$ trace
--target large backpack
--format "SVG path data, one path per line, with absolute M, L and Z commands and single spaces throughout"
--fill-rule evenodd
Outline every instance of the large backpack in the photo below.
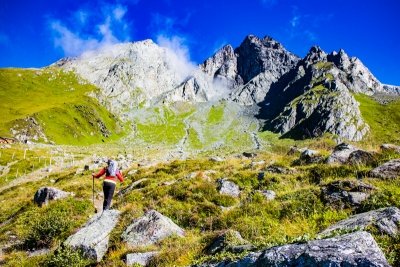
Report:
M 117 172 L 117 162 L 113 160 L 109 160 L 107 168 L 107 175 L 110 176 L 116 176 Z

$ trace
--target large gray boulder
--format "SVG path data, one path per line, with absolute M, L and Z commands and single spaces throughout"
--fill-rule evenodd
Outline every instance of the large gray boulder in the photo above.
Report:
M 156 251 L 151 251 L 153 252 L 135 253 L 131 253 L 126 255 L 126 264 L 127 266 L 131 266 L 135 264 L 138 264 L 143 266 L 147 266 L 153 257 L 160 253 Z
M 242 259 L 232 262 L 223 262 L 212 264 L 203 264 L 197 266 L 206 267 L 257 267 L 266 266 L 285 267 L 289 266 L 298 267 L 305 267 L 318 266 L 322 267 L 335 266 L 335 267 L 344 266 L 377 267 L 389 267 L 386 258 L 370 233 L 362 231 L 322 240 L 315 240 L 302 244 L 292 244 L 275 247 L 259 252 L 251 253 Z
M 380 147 L 380 148 L 382 151 L 386 151 L 400 153 L 400 146 L 399 146 L 392 144 L 382 144 Z
M 321 187 L 321 193 L 322 199 L 325 203 L 337 208 L 352 207 L 356 207 L 360 205 L 364 201 L 369 198 L 372 192 L 375 188 L 371 185 L 361 182 L 354 180 L 342 180 L 329 183 Z
M 393 159 L 375 168 L 369 172 L 369 175 L 373 177 L 385 179 L 395 179 L 399 177 L 400 175 L 400 159 Z
M 240 193 L 240 191 L 239 186 L 225 178 L 218 180 L 219 186 L 218 185 L 219 193 L 221 194 L 228 195 L 234 197 L 239 197 Z
M 387 234 L 393 236 L 397 235 L 399 232 L 400 214 L 400 210 L 396 207 L 388 207 L 359 214 L 352 216 L 347 219 L 342 220 L 326 229 L 320 233 L 320 236 L 328 236 L 336 232 L 345 231 L 352 231 L 366 228 L 371 226 L 376 227 L 377 230 L 384 234 Z
M 51 187 L 41 187 L 41 188 L 37 190 L 34 196 L 34 201 L 38 206 L 47 205 L 49 201 L 61 199 L 69 197 L 74 195 L 74 193 L 68 192 L 63 191 L 59 189 Z
M 350 154 L 347 162 L 352 165 L 370 165 L 374 163 L 376 159 L 375 160 L 375 156 L 371 153 L 367 151 L 361 150 L 357 150 L 350 153 Z
M 185 232 L 169 218 L 164 216 L 158 212 L 154 210 L 150 210 L 141 217 L 135 220 L 134 220 L 132 224 L 128 226 L 121 236 L 123 241 L 127 242 L 129 246 L 145 246 L 154 244 L 170 236 L 175 235 L 180 237 L 184 236 Z
M 345 143 L 341 143 L 335 147 L 331 155 L 328 157 L 327 162 L 328 164 L 337 163 L 346 163 L 351 153 L 357 150 L 357 148 L 349 144 Z
M 86 257 L 100 262 L 103 257 L 108 250 L 109 236 L 111 232 L 117 224 L 119 218 L 120 212 L 116 210 L 106 210 L 103 212 L 97 214 L 90 219 L 79 231 L 72 235 L 65 241 L 65 245 L 67 245 L 75 249 L 81 250 Z

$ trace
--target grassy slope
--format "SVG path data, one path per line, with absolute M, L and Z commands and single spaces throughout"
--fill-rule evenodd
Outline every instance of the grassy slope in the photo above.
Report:
M 383 143 L 387 143 L 391 142 L 396 144 L 400 144 L 400 100 L 395 101 L 388 103 L 390 104 L 383 105 L 377 102 L 369 96 L 359 94 L 355 96 L 356 100 L 360 103 L 360 108 L 363 118 L 371 128 L 371 132 L 363 142 L 367 144 L 378 145 Z
M 53 141 L 60 144 L 90 144 L 100 142 L 106 137 L 100 131 L 103 126 L 111 133 L 111 139 L 116 139 L 120 134 L 116 120 L 113 116 L 93 99 L 87 96 L 88 92 L 98 90 L 95 87 L 79 80 L 74 74 L 53 68 L 40 70 L 18 69 L 0 69 L 0 108 L 2 111 L 0 118 L 0 136 L 10 136 L 9 129 L 17 124 L 21 128 L 26 127 L 26 123 L 23 119 L 27 117 L 33 117 L 38 120 L 46 135 Z
M 162 254 L 154 260 L 151 266 L 187 266 L 195 262 L 211 259 L 218 259 L 235 256 L 223 253 L 212 257 L 204 255 L 204 249 L 213 237 L 223 230 L 232 229 L 239 231 L 243 237 L 255 244 L 259 249 L 275 245 L 312 239 L 319 232 L 335 222 L 348 216 L 353 213 L 350 209 L 337 210 L 322 203 L 320 196 L 320 186 L 331 181 L 343 179 L 356 179 L 358 173 L 369 169 L 373 166 L 332 166 L 322 165 L 296 166 L 297 173 L 288 175 L 267 173 L 262 181 L 258 179 L 258 175 L 271 161 L 288 167 L 298 156 L 289 156 L 283 153 L 261 152 L 254 161 L 265 160 L 265 164 L 253 166 L 250 159 L 231 158 L 223 162 L 213 162 L 205 158 L 200 158 L 164 163 L 149 168 L 139 167 L 135 175 L 126 175 L 126 187 L 132 182 L 145 178 L 149 179 L 123 198 L 114 197 L 114 207 L 122 212 L 120 222 L 111 235 L 110 248 L 103 261 L 96 266 L 124 266 L 122 259 L 128 252 L 160 250 Z M 0 203 L 10 203 L 0 206 L 0 223 L 4 223 L 0 229 L 0 245 L 5 245 L 13 234 L 28 247 L 37 247 L 39 237 L 48 232 L 52 234 L 46 240 L 51 248 L 56 248 L 70 234 L 80 226 L 93 211 L 88 202 L 91 198 L 91 179 L 86 179 L 90 173 L 76 174 L 75 169 L 68 169 L 61 173 L 56 174 L 37 182 L 22 185 L 0 194 Z M 133 219 L 142 215 L 145 209 L 155 209 L 169 217 L 186 231 L 186 238 L 170 238 L 156 245 L 145 248 L 129 248 L 120 240 L 120 235 Z M 360 212 L 392 205 L 398 206 L 400 202 L 400 181 L 370 179 L 363 180 L 377 187 L 377 191 L 373 197 L 362 206 Z M 35 190 L 41 186 L 50 184 L 58 188 L 76 193 L 76 197 L 54 203 L 43 209 L 36 208 L 31 202 Z M 43 264 L 56 260 L 54 254 L 29 258 L 20 249 L 16 248 L 6 253 L 6 266 L 47 266 Z M 239 185 L 242 191 L 240 199 L 220 195 L 217 190 L 217 179 L 221 177 L 227 177 Z M 376 238 L 392 264 L 396 264 L 396 259 L 400 254 L 400 248 L 396 247 L 396 241 L 378 234 Z M 268 202 L 254 190 L 273 189 L 277 194 L 277 199 Z M 60 216 L 70 216 L 61 224 L 44 224 L 44 221 L 53 220 Z M 398 155 L 388 155 L 382 154 L 378 156 L 379 163 Z M 198 175 L 191 179 L 181 179 L 196 171 Z M 208 174 L 209 179 L 204 176 L 205 170 L 214 170 L 215 174 Z M 165 186 L 164 182 L 173 180 L 177 183 Z M 227 211 L 223 211 L 220 206 L 233 207 Z M 96 191 L 101 191 L 100 183 L 96 183 Z M 319 176 L 319 183 L 310 176 Z M 67 254 L 63 260 L 72 256 Z

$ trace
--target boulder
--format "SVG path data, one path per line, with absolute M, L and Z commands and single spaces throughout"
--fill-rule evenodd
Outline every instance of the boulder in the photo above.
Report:
M 323 157 L 321 156 L 320 156 L 319 152 L 314 150 L 309 149 L 305 149 L 300 155 L 300 157 L 295 163 L 300 165 L 307 164 L 319 163 L 323 161 Z
M 375 158 L 373 154 L 369 152 L 362 150 L 358 150 L 351 152 L 348 158 L 347 162 L 352 165 L 370 165 L 374 163 L 375 162 Z
M 370 196 L 372 192 L 375 188 L 371 185 L 361 182 L 353 180 L 342 180 L 340 181 L 335 181 L 325 185 L 321 189 L 321 195 L 324 202 L 329 205 L 333 206 L 337 208 L 354 207 L 358 206 Z
M 264 170 L 267 172 L 279 174 L 292 174 L 296 172 L 292 169 L 285 167 L 277 165 L 270 165 Z
M 198 267 L 251 267 L 270 266 L 281 267 L 294 266 L 298 267 L 321 266 L 347 266 L 390 267 L 383 253 L 370 233 L 364 231 L 360 231 L 349 234 L 321 240 L 315 240 L 302 244 L 291 244 L 275 247 L 258 252 L 254 252 L 249 254 L 243 258 L 232 262 L 227 261 L 216 263 L 207 263 L 196 266 Z
M 253 158 L 257 156 L 257 154 L 252 152 L 244 152 L 242 153 L 243 157 L 249 158 Z
M 270 190 L 256 190 L 256 192 L 260 193 L 262 195 L 266 198 L 266 200 L 270 201 L 275 199 L 276 197 L 276 193 L 274 191 Z
M 228 230 L 214 238 L 212 242 L 210 244 L 206 249 L 206 253 L 210 255 L 213 255 L 220 252 L 225 251 L 236 253 L 240 253 L 244 251 L 254 249 L 255 247 L 249 243 L 249 242 L 242 238 L 242 237 L 239 232 L 232 230 Z
M 126 264 L 127 266 L 131 266 L 135 264 L 138 264 L 143 266 L 147 266 L 153 257 L 160 253 L 156 251 L 152 251 L 154 252 L 135 253 L 127 254 L 126 257 Z
M 343 143 L 341 143 L 335 147 L 331 155 L 328 157 L 327 162 L 328 164 L 337 163 L 346 163 L 351 153 L 357 150 L 358 149 L 349 144 Z
M 111 232 L 117 224 L 119 218 L 120 212 L 116 210 L 106 210 L 103 212 L 97 214 L 90 219 L 79 231 L 67 238 L 64 244 L 73 248 L 81 250 L 86 257 L 93 260 L 100 262 L 103 257 L 108 249 L 109 236 Z
M 240 191 L 239 186 L 232 182 L 228 180 L 226 179 L 228 178 L 218 179 L 219 186 L 218 189 L 220 194 L 229 195 L 233 197 L 239 197 L 240 193 Z
M 178 226 L 169 218 L 164 216 L 158 212 L 154 210 L 150 210 L 141 217 L 135 220 L 134 220 L 132 224 L 128 226 L 121 236 L 123 241 L 127 242 L 129 246 L 145 246 L 154 244 L 170 236 L 175 235 L 181 237 L 185 234 L 183 229 Z
M 393 236 L 397 235 L 399 232 L 400 214 L 400 210 L 395 207 L 390 207 L 386 208 L 383 208 L 351 216 L 347 219 L 342 220 L 326 229 L 320 233 L 320 236 L 327 236 L 338 231 L 351 231 L 359 229 L 363 230 L 367 227 L 375 227 L 379 232 Z
M 392 144 L 382 144 L 380 147 L 381 150 L 384 151 L 389 151 L 393 152 L 400 153 L 400 146 L 399 146 Z
M 68 192 L 63 191 L 56 188 L 50 187 L 42 187 L 35 193 L 34 197 L 34 201 L 38 206 L 47 205 L 49 201 L 54 200 L 56 200 L 66 198 L 70 196 L 74 196 L 74 193 Z
M 378 178 L 387 179 L 395 179 L 399 177 L 400 175 L 400 159 L 393 159 L 375 168 L 369 172 L 369 176 Z

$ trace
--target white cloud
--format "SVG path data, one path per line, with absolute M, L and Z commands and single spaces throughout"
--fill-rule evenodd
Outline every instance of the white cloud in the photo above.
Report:
M 121 42 L 129 40 L 129 24 L 123 19 L 128 9 L 124 6 L 118 5 L 106 5 L 101 8 L 101 12 L 95 12 L 92 10 L 79 10 L 74 15 L 74 25 L 67 26 L 66 23 L 58 20 L 54 20 L 50 22 L 50 26 L 53 33 L 53 39 L 55 47 L 60 47 L 66 56 L 77 56 L 89 51 L 100 49 Z M 75 29 L 77 30 L 71 30 L 71 28 Z M 91 23 L 88 23 L 89 19 Z
M 157 38 L 156 42 L 162 47 L 166 48 L 166 52 L 167 61 L 172 70 L 179 75 L 182 80 L 191 75 L 198 69 L 195 63 L 190 60 L 190 56 L 189 49 L 185 43 L 185 38 L 178 36 L 167 36 L 160 34 Z
M 298 26 L 299 24 L 300 17 L 299 15 L 295 15 L 295 17 L 294 15 L 290 21 L 291 26 L 294 27 Z

